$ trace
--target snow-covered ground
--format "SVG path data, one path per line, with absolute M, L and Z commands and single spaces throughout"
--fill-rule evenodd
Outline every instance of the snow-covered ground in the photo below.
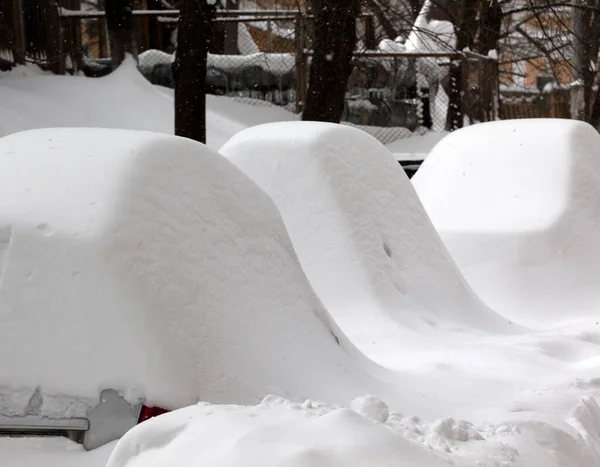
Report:
M 0 73 L 0 136 L 24 130 L 49 127 L 96 127 L 141 130 L 173 134 L 174 128 L 173 93 L 171 89 L 151 85 L 140 74 L 133 63 L 126 63 L 115 73 L 101 79 L 90 79 L 79 76 L 57 76 L 43 73 L 36 69 L 20 67 L 9 73 Z M 264 123 L 298 120 L 296 115 L 270 103 L 246 98 L 234 99 L 209 95 L 207 104 L 208 146 L 218 149 L 236 133 L 248 127 Z M 403 159 L 406 153 L 420 160 L 434 147 L 437 132 L 424 139 L 419 132 L 413 136 L 409 130 L 402 128 L 388 128 L 366 127 L 368 131 L 385 144 L 393 145 L 393 151 L 399 154 L 399 159 Z
M 0 461 L 3 466 L 10 467 L 104 467 L 116 443 L 112 442 L 93 451 L 87 452 L 79 445 L 65 438 L 52 437 L 44 438 L 16 438 L 0 437 Z
M 411 161 L 420 162 L 424 160 L 432 150 L 438 142 L 448 134 L 448 132 L 429 132 L 422 135 L 415 135 L 407 138 L 399 139 L 386 145 L 387 149 L 392 152 L 398 161 Z
M 97 127 L 140 130 L 173 134 L 174 128 L 173 90 L 151 85 L 137 70 L 133 63 L 127 63 L 116 72 L 104 78 L 94 79 L 66 76 L 61 77 L 42 73 L 30 68 L 22 68 L 10 73 L 0 74 L 0 136 L 24 130 L 48 127 Z M 273 106 L 257 108 L 253 106 L 236 102 L 230 99 L 208 95 L 207 121 L 208 125 L 208 146 L 218 148 L 237 132 L 252 125 L 277 121 L 287 121 L 297 119 L 294 115 L 280 108 Z
M 529 273 L 529 280 L 546 280 L 544 264 L 561 265 L 587 279 L 585 298 L 593 295 L 597 249 L 593 234 L 600 226 L 594 199 L 598 198 L 597 136 L 581 125 L 557 122 L 480 125 L 457 132 L 440 142 L 413 187 L 388 149 L 366 134 L 348 127 L 293 123 L 254 126 L 261 123 L 295 119 L 281 109 L 251 106 L 220 97 L 209 100 L 209 144 L 235 163 L 197 144 L 166 135 L 87 129 L 23 133 L 0 139 L 0 319 L 13 324 L 0 330 L 0 384 L 42 385 L 57 392 L 87 397 L 105 384 L 169 408 L 205 401 L 138 425 L 116 445 L 108 467 L 173 466 L 348 467 L 381 466 L 600 467 L 600 338 L 595 307 L 582 307 L 565 289 L 550 311 L 566 320 L 548 320 L 548 307 L 511 308 L 524 291 L 508 288 L 506 269 Z M 47 126 L 110 127 L 172 133 L 172 96 L 126 68 L 104 79 L 0 75 L 0 134 Z M 0 464 L 9 467 L 103 467 L 115 445 L 87 453 L 66 440 L 0 439 Z M 109 352 L 96 356 L 88 341 L 61 342 L 81 353 L 59 365 L 60 372 L 71 376 L 52 381 L 52 368 L 43 366 L 43 358 L 57 358 L 52 335 L 77 331 L 76 324 Z M 8 343 L 26 331 L 12 310 L 26 310 L 35 322 L 25 351 Z M 100 381 L 76 380 L 75 374 L 87 371 L 85 357 L 101 370 Z M 496 283 L 506 306 L 479 300 L 493 297 L 478 285 L 478 273 L 490 291 Z M 74 327 L 64 330 L 47 316 L 57 312 Z M 500 245 L 504 255 L 482 256 L 491 245 Z M 112 329 L 110 343 L 100 340 L 96 329 Z M 81 311 L 82 296 L 94 289 L 94 299 Z M 533 283 L 531 290 L 543 299 L 544 289 Z M 29 352 L 43 341 L 46 354 Z M 479 239 L 492 230 L 495 244 Z M 124 313 L 127 332 L 115 325 Z M 547 289 L 563 285 L 547 281 Z M 484 259 L 494 267 L 477 266 Z

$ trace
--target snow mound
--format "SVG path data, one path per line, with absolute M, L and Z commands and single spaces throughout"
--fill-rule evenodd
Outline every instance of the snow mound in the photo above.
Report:
M 446 137 L 435 147 L 413 180 L 420 198 L 453 257 L 475 291 L 490 306 L 505 315 L 530 325 L 555 324 L 580 318 L 594 318 L 600 306 L 598 279 L 600 275 L 600 157 L 600 136 L 590 125 L 574 121 L 537 119 L 487 123 L 465 128 Z
M 389 419 L 389 410 L 387 404 L 376 396 L 363 396 L 352 401 L 351 405 L 351 409 L 368 419 L 384 423 Z
M 405 173 L 388 150 L 373 138 L 362 131 L 341 125 L 302 122 L 264 125 L 238 133 L 220 151 L 243 170 L 271 195 L 280 210 L 301 263 L 315 289 L 340 326 L 351 338 L 368 333 L 386 332 L 393 323 L 417 331 L 472 328 L 499 331 L 509 329 L 510 325 L 492 312 L 475 297 L 455 266 L 432 225 Z
M 172 409 L 203 400 L 240 403 L 257 402 L 267 393 L 345 401 L 367 391 L 377 391 L 363 368 L 343 350 L 344 336 L 337 332 L 301 269 L 277 209 L 268 196 L 230 162 L 204 145 L 172 136 L 130 131 L 91 129 L 47 129 L 18 133 L 0 140 L 0 411 L 21 414 L 37 387 L 42 393 L 44 415 L 82 415 L 61 404 L 60 395 L 97 401 L 99 391 L 108 387 L 122 392 L 130 402 L 144 399 L 150 404 Z
M 149 131 L 170 134 L 174 133 L 174 107 L 172 90 L 152 85 L 141 75 L 132 59 L 127 59 L 114 73 L 102 78 L 88 78 L 81 76 L 59 76 L 42 74 L 36 67 L 22 67 L 0 76 L 0 136 L 26 130 L 53 127 L 97 127 Z M 207 103 L 208 146 L 218 148 L 237 132 L 249 126 L 276 121 L 294 120 L 297 116 L 280 108 L 261 109 L 234 101 L 228 98 L 208 95 Z
M 108 462 L 107 467 L 192 467 L 208 465 L 215 467 L 356 467 L 375 466 L 438 467 L 442 466 L 519 467 L 564 467 L 568 466 L 593 467 L 600 465 L 600 439 L 599 435 L 600 409 L 592 397 L 583 397 L 566 420 L 528 413 L 525 417 L 515 414 L 514 420 L 504 419 L 499 423 L 477 427 L 466 421 L 444 418 L 427 424 L 415 416 L 407 417 L 393 411 L 385 421 L 377 421 L 348 409 L 310 401 L 299 404 L 280 398 L 269 396 L 259 406 L 216 406 L 203 403 L 154 418 L 135 427 L 119 441 Z
M 412 442 L 382 423 L 375 422 L 347 409 L 324 406 L 320 404 L 294 404 L 286 400 L 267 398 L 263 404 L 254 407 L 198 405 L 167 414 L 139 425 L 121 439 L 110 458 L 107 467 L 160 467 L 169 466 L 188 467 L 204 465 L 220 466 L 277 467 L 363 467 L 369 465 L 388 467 L 418 466 L 429 467 L 450 465 L 444 454 L 434 452 L 422 445 Z

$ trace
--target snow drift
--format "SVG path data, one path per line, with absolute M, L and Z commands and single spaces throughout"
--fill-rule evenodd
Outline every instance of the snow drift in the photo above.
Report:
M 85 451 L 83 447 L 66 438 L 49 436 L 47 437 L 0 437 L 0 458 L 4 467 L 105 467 L 116 442 L 110 443 L 92 451 Z
M 446 137 L 435 147 L 413 180 L 421 200 L 448 248 L 474 290 L 493 308 L 511 318 L 535 325 L 557 323 L 584 317 L 595 318 L 600 305 L 598 282 L 600 275 L 600 158 L 598 154 L 600 136 L 590 125 L 574 121 L 551 119 L 492 122 L 465 128 Z
M 497 332 L 510 329 L 510 324 L 496 315 L 475 297 L 455 266 L 432 225 L 407 177 L 390 152 L 373 138 L 361 131 L 339 125 L 316 123 L 283 123 L 260 126 L 239 132 L 220 151 L 243 170 L 271 195 L 280 210 L 304 269 L 318 294 L 341 327 L 352 337 L 358 334 L 384 332 L 395 326 L 420 332 L 439 330 L 474 328 Z
M 349 346 L 335 328 L 304 275 L 277 210 L 267 195 L 226 159 L 201 144 L 170 136 L 139 132 L 92 129 L 50 129 L 19 133 L 0 139 L 0 409 L 6 415 L 21 415 L 36 387 L 42 391 L 44 415 L 85 416 L 83 401 L 97 399 L 100 389 L 121 390 L 129 401 L 144 399 L 150 404 L 172 409 L 204 400 L 232 403 L 258 402 L 270 392 L 296 398 L 317 397 L 326 400 L 344 400 L 374 389 L 374 381 L 338 344 Z M 72 406 L 57 405 L 59 395 L 74 397 Z
M 174 133 L 174 116 L 173 91 L 150 84 L 139 72 L 132 60 L 124 62 L 114 73 L 102 78 L 88 78 L 80 76 L 63 76 L 47 75 L 32 67 L 21 67 L 9 73 L 0 73 L 0 136 L 26 130 L 51 127 L 97 127 L 149 131 L 170 134 Z M 254 106 L 240 103 L 228 98 L 208 95 L 207 103 L 208 146 L 218 148 L 237 132 L 249 126 L 269 122 L 295 120 L 295 115 L 275 106 L 258 109 Z
M 500 466 L 523 467 L 595 467 L 600 465 L 598 427 L 600 408 L 592 397 L 584 397 L 568 420 L 562 421 L 554 417 L 531 414 L 506 419 L 497 424 L 477 426 L 465 421 L 445 418 L 430 423 L 389 410 L 383 401 L 372 397 L 361 397 L 352 402 L 352 410 L 310 401 L 295 403 L 269 395 L 259 406 L 220 406 L 201 404 L 158 417 L 135 427 L 119 441 L 108 462 L 107 467 L 194 467 L 208 465 L 215 467 L 361 467 L 369 466 L 399 467 L 496 467 Z
M 363 467 L 369 465 L 385 467 L 409 467 L 414 466 L 433 467 L 451 464 L 441 461 L 448 456 L 411 441 L 392 429 L 394 419 L 386 426 L 387 416 L 381 421 L 371 419 L 351 410 L 333 407 L 308 401 L 302 405 L 273 397 L 268 397 L 258 406 L 252 407 L 200 405 L 183 409 L 146 422 L 133 429 L 119 442 L 106 467 L 163 467 L 167 466 L 190 467 L 209 465 L 216 467 L 226 466 L 273 467 Z M 394 415 L 396 423 L 401 419 Z

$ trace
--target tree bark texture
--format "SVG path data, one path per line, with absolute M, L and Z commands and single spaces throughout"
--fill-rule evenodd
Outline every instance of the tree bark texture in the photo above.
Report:
M 596 3 L 590 0 L 586 0 L 583 5 L 590 7 L 582 12 L 583 20 L 583 28 L 581 32 L 583 36 L 584 43 L 583 52 L 583 63 L 587 64 L 582 69 L 582 77 L 584 85 L 584 120 L 597 126 L 598 120 L 594 118 L 594 112 L 598 113 L 600 109 L 595 109 L 596 105 L 600 105 L 598 101 L 598 93 L 593 90 L 597 75 L 597 71 L 592 67 L 592 63 L 596 64 L 598 55 L 600 51 L 600 9 Z
M 468 63 L 464 60 L 453 60 L 449 68 L 450 87 L 448 112 L 446 126 L 447 130 L 454 130 L 464 127 L 464 122 L 465 108 L 464 103 L 466 90 L 464 86 L 468 71 Z M 471 0 L 461 0 L 459 7 L 455 12 L 453 22 L 456 35 L 456 50 L 461 51 L 468 47 L 472 48 L 474 37 L 476 37 L 478 28 L 477 17 L 480 2 L 476 2 Z
M 112 65 L 113 69 L 118 67 L 123 61 L 127 52 L 137 59 L 137 48 L 134 31 L 133 8 L 133 0 L 106 0 L 105 4 L 106 18 L 110 44 Z
M 184 137 L 206 144 L 206 89 L 205 91 L 208 52 L 212 35 L 213 22 L 216 15 L 216 6 L 204 0 L 183 0 L 179 2 L 180 10 L 176 55 L 173 67 L 173 72 L 175 84 L 175 134 Z
M 360 10 L 360 0 L 313 0 L 311 5 L 314 16 L 314 53 L 310 69 L 308 89 L 301 120 L 339 123 L 343 113 L 347 83 L 352 70 L 352 58 L 357 39 L 356 28 L 356 23 Z

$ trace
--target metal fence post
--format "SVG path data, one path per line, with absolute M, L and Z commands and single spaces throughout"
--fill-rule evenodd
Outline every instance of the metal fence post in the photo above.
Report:
M 306 76 L 305 69 L 306 65 L 305 54 L 305 33 L 302 14 L 297 14 L 295 20 L 295 35 L 296 55 L 295 59 L 296 71 L 296 112 L 300 113 L 303 107 L 305 98 L 304 92 L 305 88 L 304 81 Z
M 499 59 L 495 59 L 493 63 L 494 79 L 494 83 L 492 100 L 492 121 L 499 120 L 500 118 L 500 63 Z
M 272 39 L 272 24 L 271 20 L 267 21 L 266 37 L 266 41 L 265 50 L 267 53 L 271 52 L 272 44 L 271 45 Z

